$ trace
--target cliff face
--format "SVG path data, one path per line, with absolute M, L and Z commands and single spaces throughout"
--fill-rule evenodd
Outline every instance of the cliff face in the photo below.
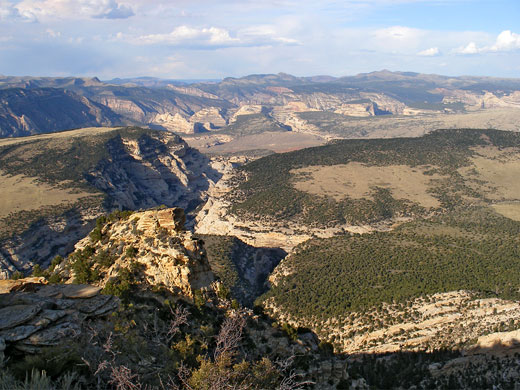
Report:
M 191 148 L 179 137 L 168 133 L 154 132 L 152 136 L 144 136 L 137 139 L 114 138 L 108 141 L 107 146 L 110 157 L 101 161 L 94 169 L 86 173 L 87 181 L 95 187 L 109 196 L 115 206 L 119 208 L 130 209 L 148 208 L 163 204 L 169 206 L 177 205 L 190 211 L 198 204 L 205 193 L 220 177 L 218 172 L 210 168 L 208 159 L 197 151 Z
M 80 130 L 54 135 L 46 135 L 40 140 L 34 137 L 31 144 L 24 144 L 22 140 L 12 140 L 3 156 L 3 169 L 0 176 L 0 180 L 4 181 L 14 174 L 21 174 L 20 178 L 33 177 L 55 191 L 79 192 L 85 195 L 75 202 L 65 202 L 58 199 L 49 205 L 38 209 L 22 210 L 7 210 L 0 220 L 0 274 L 5 278 L 17 270 L 27 273 L 36 262 L 46 267 L 54 256 L 68 254 L 76 242 L 87 234 L 98 216 L 114 209 L 138 209 L 165 205 L 171 207 L 175 205 L 191 211 L 206 199 L 206 193 L 220 177 L 219 172 L 211 167 L 209 160 L 197 151 L 191 148 L 178 136 L 165 132 L 137 129 L 106 129 L 102 132 Z M 41 155 L 54 161 L 53 152 L 59 162 L 40 171 Z M 5 196 L 23 197 L 25 189 L 21 189 Z M 89 146 L 86 150 L 76 149 L 80 144 Z M 40 190 L 37 184 L 32 191 Z M 49 174 L 56 180 L 50 181 Z M 78 156 L 84 157 L 87 161 L 83 161 Z
M 0 90 L 0 137 L 23 136 L 90 126 L 110 126 L 122 124 L 126 121 L 109 108 L 72 92 L 65 90 L 50 88 L 24 89 L 20 87 L 11 89 Z
M 202 242 L 193 237 L 191 233 L 183 229 L 186 218 L 182 209 L 178 208 L 154 210 L 136 213 L 126 219 L 122 219 L 113 223 L 109 222 L 99 229 L 100 235 L 96 236 L 92 234 L 76 244 L 76 248 L 81 255 L 87 247 L 91 254 L 87 261 L 91 261 L 91 267 L 99 273 L 99 281 L 92 280 L 95 284 L 104 287 L 110 282 L 118 278 L 123 269 L 140 269 L 136 278 L 142 278 L 142 283 L 151 286 L 162 286 L 175 293 L 192 298 L 196 290 L 209 287 L 214 280 Z M 72 264 L 73 271 L 69 272 L 62 266 L 64 275 L 69 276 L 69 281 L 77 280 L 81 278 L 76 267 Z M 76 251 L 68 258 L 75 260 Z M 107 261 L 99 261 L 101 257 Z

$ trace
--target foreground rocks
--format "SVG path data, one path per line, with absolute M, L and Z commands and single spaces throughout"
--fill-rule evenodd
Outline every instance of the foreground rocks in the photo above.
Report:
M 68 339 L 75 339 L 81 335 L 84 321 L 103 317 L 111 313 L 119 307 L 119 299 L 113 296 L 100 294 L 102 288 L 86 285 L 53 285 L 45 284 L 44 278 L 28 278 L 15 281 L 7 280 L 0 280 L 0 365 L 4 359 L 4 352 L 7 348 L 26 353 L 35 353 L 46 347 L 55 346 Z

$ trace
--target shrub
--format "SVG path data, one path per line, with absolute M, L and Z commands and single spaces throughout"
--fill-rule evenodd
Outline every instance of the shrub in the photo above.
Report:
M 15 271 L 11 276 L 11 279 L 14 280 L 22 279 L 24 276 L 24 274 L 23 273 L 19 271 Z

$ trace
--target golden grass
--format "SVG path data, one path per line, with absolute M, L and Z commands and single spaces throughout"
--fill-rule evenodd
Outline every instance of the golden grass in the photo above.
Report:
M 380 187 L 389 189 L 395 199 L 407 199 L 426 208 L 435 208 L 440 206 L 439 201 L 427 191 L 433 187 L 433 181 L 443 177 L 439 175 L 424 175 L 425 167 L 411 167 L 404 165 L 380 166 L 367 166 L 358 162 L 351 162 L 347 164 L 328 166 L 315 166 L 302 168 L 291 171 L 295 178 L 293 184 L 296 189 L 317 195 L 328 196 L 338 201 L 348 197 L 355 199 L 371 198 L 375 187 Z
M 0 172 L 0 218 L 5 217 L 11 213 L 26 210 L 35 210 L 45 206 L 51 206 L 75 202 L 80 199 L 93 196 L 91 193 L 61 189 L 39 182 L 34 178 L 19 175 L 11 176 L 5 175 Z
M 492 206 L 495 211 L 505 217 L 511 219 L 515 221 L 520 221 L 520 202 L 500 202 L 502 203 L 493 204 Z
M 520 200 L 520 152 L 516 149 L 511 148 L 501 149 L 489 146 L 474 149 L 477 154 L 471 160 L 472 166 L 458 170 L 466 180 L 467 184 L 484 195 L 488 198 L 494 200 Z
M 30 136 L 14 138 L 8 138 L 0 139 L 0 147 L 10 145 L 27 142 L 27 141 L 44 140 L 48 139 L 51 140 L 67 138 L 78 137 L 82 137 L 99 134 L 112 131 L 120 127 L 90 127 L 74 130 L 42 134 Z

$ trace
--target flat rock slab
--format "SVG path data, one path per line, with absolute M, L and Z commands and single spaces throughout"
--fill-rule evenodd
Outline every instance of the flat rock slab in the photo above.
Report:
M 44 309 L 35 317 L 30 321 L 29 325 L 33 325 L 39 327 L 47 327 L 50 323 L 55 322 L 68 314 L 65 310 L 52 310 Z
M 60 344 L 64 339 L 69 338 L 74 338 L 81 334 L 81 329 L 80 325 L 74 322 L 70 322 L 66 321 L 42 330 L 38 332 L 33 334 L 28 338 L 22 341 L 22 344 L 33 346 L 37 346 L 41 347 L 46 346 L 52 346 Z
M 0 308 L 11 307 L 17 305 L 30 305 L 28 306 L 37 305 L 43 307 L 47 306 L 49 307 L 53 305 L 53 301 L 47 297 L 43 297 L 33 293 L 23 292 L 15 292 L 17 293 L 0 294 Z
M 95 312 L 91 313 L 89 313 L 89 317 L 95 317 L 102 316 L 110 312 L 114 311 L 119 307 L 120 301 L 112 296 L 110 296 L 111 299 L 107 301 L 104 305 L 98 308 Z
M 112 296 L 108 295 L 100 295 L 93 298 L 87 299 L 81 301 L 75 302 L 74 307 L 76 309 L 83 313 L 87 313 L 88 314 L 93 313 L 99 309 L 112 299 Z
M 62 292 L 65 298 L 69 298 L 73 299 L 80 298 L 91 298 L 99 294 L 102 289 L 99 287 L 88 285 L 67 285 L 63 287 Z
M 0 333 L 0 337 L 4 339 L 5 341 L 10 342 L 14 342 L 19 341 L 25 339 L 34 333 L 42 327 L 31 325 L 23 325 L 17 327 L 5 330 Z
M 94 297 L 100 293 L 101 289 L 102 288 L 94 286 L 88 285 L 80 285 L 70 284 L 68 285 L 49 285 L 41 286 L 37 292 L 38 296 L 61 299 L 61 298 L 70 299 L 83 299 L 90 298 Z
M 0 330 L 12 328 L 16 326 L 24 323 L 28 321 L 34 317 L 40 312 L 42 306 L 36 305 L 15 305 L 0 309 Z

